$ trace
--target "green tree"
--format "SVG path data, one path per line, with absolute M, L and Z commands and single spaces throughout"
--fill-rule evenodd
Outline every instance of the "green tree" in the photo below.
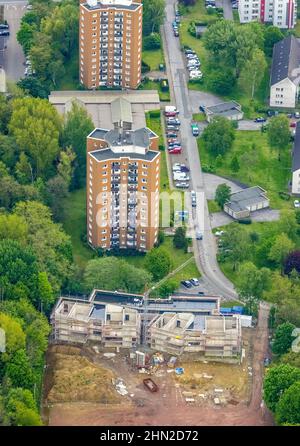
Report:
M 26 54 L 28 53 L 34 41 L 34 37 L 37 30 L 37 28 L 36 24 L 29 24 L 26 22 L 21 22 L 21 26 L 18 32 L 17 33 L 17 39 L 21 46 L 22 46 L 25 53 Z
M 251 57 L 245 62 L 241 71 L 239 80 L 239 84 L 245 93 L 252 99 L 254 98 L 256 92 L 260 86 L 263 79 L 267 64 L 264 54 L 261 50 L 257 48 L 252 53 Z
M 281 151 L 287 149 L 290 140 L 290 136 L 289 121 L 285 114 L 280 114 L 280 115 L 272 117 L 269 122 L 267 126 L 267 134 L 269 143 L 272 148 L 278 150 L 278 159 L 280 160 L 281 155 Z
M 283 263 L 289 253 L 293 250 L 295 245 L 294 244 L 285 233 L 283 233 L 278 235 L 275 239 L 274 243 L 271 248 L 268 256 L 270 260 L 274 261 L 277 265 L 281 267 L 281 272 L 283 269 Z
M 153 276 L 154 280 L 158 280 L 162 278 L 168 274 L 171 270 L 172 264 L 172 260 L 167 250 L 161 247 L 159 248 L 153 248 L 146 254 L 145 261 L 145 267 Z
M 264 50 L 266 54 L 268 57 L 272 57 L 274 44 L 278 42 L 284 38 L 284 35 L 280 29 L 276 26 L 266 26 L 264 32 Z
M 165 5 L 164 0 L 145 0 L 143 3 L 143 34 L 146 36 L 159 31 L 164 19 L 165 15 Z
M 161 47 L 161 38 L 159 33 L 152 33 L 148 36 L 144 37 L 143 42 L 143 49 L 146 50 L 153 50 L 160 49 Z
M 86 171 L 86 136 L 95 128 L 91 118 L 87 113 L 86 109 L 74 102 L 73 102 L 71 110 L 67 115 L 63 135 L 64 146 L 72 148 L 76 155 L 74 176 L 72 186 L 74 188 L 80 188 L 85 185 Z
M 236 270 L 239 264 L 245 260 L 246 260 L 249 254 L 250 245 L 249 240 L 249 236 L 247 232 L 240 226 L 236 222 L 235 224 L 230 225 L 225 233 L 222 237 L 222 247 L 227 253 L 228 259 L 232 262 L 233 270 Z
M 9 127 L 11 133 L 15 138 L 20 150 L 24 152 L 31 157 L 35 164 L 36 176 L 40 176 L 47 177 L 54 161 L 59 153 L 59 136 L 62 128 L 61 123 L 61 119 L 55 108 L 47 101 L 42 99 L 26 97 L 27 98 L 15 99 L 13 102 L 13 112 Z
M 211 90 L 217 94 L 225 96 L 231 93 L 235 85 L 236 79 L 234 74 L 232 70 L 224 67 L 212 70 L 208 73 L 207 80 L 207 84 Z
M 281 396 L 291 385 L 300 380 L 300 369 L 291 366 L 287 364 L 283 364 L 281 365 L 272 367 L 268 371 L 265 377 L 263 387 L 263 397 L 265 401 L 267 406 L 272 412 L 276 412 L 276 407 Z
M 6 406 L 6 410 L 10 420 L 11 425 L 16 426 L 38 426 L 42 425 L 41 418 L 37 412 L 37 408 L 32 394 L 29 390 L 20 388 L 12 388 L 9 392 L 7 398 Z
M 34 97 L 37 98 L 47 99 L 50 92 L 48 86 L 35 76 L 27 76 L 27 77 L 20 80 L 17 84 L 26 94 L 29 94 Z
M 219 184 L 217 187 L 215 195 L 215 200 L 219 205 L 223 210 L 224 204 L 230 200 L 231 190 L 231 189 L 226 183 L 222 183 L 224 184 Z
M 187 249 L 188 243 L 186 236 L 186 227 L 184 226 L 180 226 L 176 228 L 173 240 L 173 244 L 175 248 L 180 249 Z
M 20 387 L 31 390 L 33 388 L 34 380 L 33 372 L 29 362 L 29 360 L 25 350 L 21 349 L 17 350 L 6 365 L 5 372 L 6 370 L 6 375 L 11 381 L 13 387 Z
M 284 392 L 279 401 L 277 405 L 276 412 L 276 419 L 279 424 L 300 425 L 300 380 L 293 384 Z
M 179 281 L 174 278 L 169 278 L 157 289 L 157 293 L 159 297 L 165 298 L 171 295 L 179 286 Z
M 38 274 L 38 299 L 40 303 L 40 308 L 44 310 L 45 312 L 49 311 L 53 304 L 55 298 L 53 292 L 52 287 L 48 280 L 47 274 L 45 272 L 41 272 L 39 273 Z
M 207 149 L 212 156 L 216 157 L 219 155 L 223 155 L 231 149 L 235 136 L 234 128 L 229 120 L 223 117 L 215 117 L 211 123 L 206 127 L 202 134 L 202 138 L 204 142 Z
M 84 281 L 86 289 L 90 291 L 95 288 L 111 290 L 112 289 L 120 290 L 130 292 L 144 292 L 145 288 L 151 281 L 151 277 L 148 272 L 140 268 L 137 268 L 129 264 L 123 259 L 119 259 L 115 257 L 105 257 L 103 258 L 93 259 L 88 262 L 86 268 L 84 275 Z
M 232 158 L 230 165 L 230 169 L 235 173 L 238 172 L 240 168 L 240 164 L 236 155 Z
M 236 29 L 234 23 L 231 21 L 223 20 L 219 20 L 209 26 L 203 37 L 204 44 L 207 50 L 213 54 L 214 58 L 218 60 L 218 61 L 222 60 L 228 66 L 234 62 L 234 51 L 232 47 L 236 39 Z
M 21 325 L 20 321 L 0 311 L 0 327 L 5 331 L 6 341 L 6 349 L 5 353 L 2 353 L 1 359 L 5 362 L 9 360 L 13 357 L 16 352 L 17 351 L 25 348 L 26 337 Z
M 272 351 L 277 355 L 281 355 L 288 352 L 288 351 L 291 347 L 294 338 L 292 335 L 293 330 L 296 329 L 294 325 L 288 322 L 286 322 L 278 326 L 275 332 L 274 340 L 272 346 Z
M 245 302 L 250 314 L 257 311 L 258 302 L 262 297 L 264 290 L 269 288 L 270 284 L 270 271 L 266 268 L 259 269 L 251 262 L 246 262 L 241 265 L 239 270 L 239 274 L 237 287 L 239 294 L 243 300 Z
M 281 232 L 286 234 L 290 239 L 296 242 L 297 240 L 297 236 L 298 226 L 296 218 L 296 214 L 292 210 L 286 209 L 282 209 L 280 213 L 280 219 L 278 224 L 278 228 Z
M 26 243 L 28 235 L 28 227 L 25 220 L 20 216 L 9 214 L 0 214 L 0 240 L 10 239 L 15 240 L 21 243 L 22 245 Z
M 15 170 L 16 176 L 20 184 L 27 184 L 31 182 L 32 183 L 34 182 L 32 165 L 31 164 L 27 156 L 24 152 L 21 152 L 20 155 L 19 160 L 16 164 Z

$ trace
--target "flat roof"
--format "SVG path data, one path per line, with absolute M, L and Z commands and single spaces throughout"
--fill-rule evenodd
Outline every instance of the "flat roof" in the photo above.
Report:
M 225 102 L 210 106 L 205 108 L 206 113 L 226 115 L 228 116 L 236 114 L 241 112 L 241 105 L 235 101 L 227 101 L 229 102 Z
M 266 195 L 266 191 L 259 186 L 254 186 L 231 194 L 230 199 L 225 205 L 234 211 L 239 211 L 246 210 L 247 207 L 265 200 L 268 199 Z
M 133 121 L 132 113 L 131 108 L 131 103 L 122 97 L 120 97 L 111 102 L 111 106 L 112 122 L 115 123 L 123 122 L 132 123 Z
M 142 160 L 151 161 L 160 153 L 157 151 L 149 150 L 144 153 L 146 154 L 141 154 L 134 152 L 124 152 L 126 151 L 115 152 L 109 148 L 105 149 L 101 149 L 90 152 L 91 155 L 98 161 L 103 161 L 107 159 L 112 159 L 129 158 L 133 160 L 135 159 L 138 160 Z
M 49 101 L 53 104 L 64 104 L 67 102 L 76 98 L 85 104 L 111 104 L 116 99 L 122 97 L 124 98 L 132 104 L 150 104 L 152 108 L 154 104 L 161 104 L 157 90 L 132 90 L 128 89 L 123 91 L 117 90 L 83 90 L 67 91 L 69 90 L 61 91 L 52 91 L 49 97 Z
M 83 7 L 84 6 L 89 10 L 95 10 L 111 8 L 118 9 L 132 10 L 136 10 L 142 4 L 136 3 L 127 4 L 130 2 L 124 2 L 123 4 L 122 0 L 112 0 L 109 2 L 103 2 L 103 3 L 98 1 L 96 5 L 91 5 L 88 3 L 83 3 Z

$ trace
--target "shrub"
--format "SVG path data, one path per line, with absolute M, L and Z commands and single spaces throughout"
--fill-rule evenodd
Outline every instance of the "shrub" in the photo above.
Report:
M 143 46 L 144 50 L 153 50 L 160 49 L 161 47 L 161 37 L 159 33 L 151 33 L 150 35 L 144 38 L 143 42 Z
M 251 218 L 242 218 L 244 219 L 239 219 L 238 222 L 240 224 L 247 224 L 247 225 L 252 223 L 252 222 Z

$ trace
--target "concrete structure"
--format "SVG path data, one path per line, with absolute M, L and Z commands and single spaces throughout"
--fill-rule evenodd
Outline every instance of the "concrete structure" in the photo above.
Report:
M 146 125 L 145 116 L 145 112 L 161 108 L 158 94 L 156 90 L 125 90 L 123 91 L 52 91 L 49 100 L 63 116 L 71 110 L 74 101 L 86 108 L 94 123 L 94 127 L 110 129 L 114 127 L 113 120 L 113 103 L 116 104 L 118 99 L 124 99 L 131 105 L 132 125 L 132 129 L 138 129 Z
M 135 130 L 131 130 L 132 119 L 127 106 L 122 101 L 122 108 L 113 110 L 114 130 L 96 128 L 87 138 L 87 231 L 88 241 L 91 246 L 104 249 L 121 248 L 130 248 L 142 251 L 150 250 L 156 242 L 158 237 L 159 213 L 160 153 L 158 149 L 158 136 L 146 127 Z
M 132 348 L 139 342 L 140 328 L 140 316 L 138 312 L 132 309 L 117 305 L 102 303 L 95 304 L 81 300 L 76 301 L 66 298 L 60 298 L 51 316 L 52 332 L 52 339 L 66 342 L 85 343 L 88 341 L 94 341 L 98 342 L 105 348 L 113 347 Z
M 207 119 L 208 122 L 211 122 L 214 117 L 219 116 L 225 117 L 230 120 L 239 120 L 243 119 L 243 113 L 241 107 L 241 105 L 234 101 L 228 101 L 230 102 L 226 102 L 211 106 L 207 107 L 205 107 L 205 112 Z
M 140 1 L 124 0 L 87 0 L 80 3 L 79 57 L 80 62 L 79 75 L 80 82 L 89 89 L 95 89 L 101 86 L 136 89 L 140 83 L 141 79 L 142 28 L 142 5 Z
M 240 219 L 249 217 L 252 212 L 263 209 L 269 207 L 269 200 L 267 196 L 265 190 L 258 186 L 254 186 L 231 194 L 230 199 L 224 206 L 224 211 L 235 219 Z
M 298 122 L 296 127 L 296 131 L 294 141 L 292 159 L 292 193 L 295 194 L 299 195 L 300 193 L 300 123 Z
M 196 354 L 196 356 L 226 358 L 238 357 L 241 351 L 242 341 L 241 324 L 240 315 L 221 316 L 219 311 L 220 307 L 220 299 L 216 297 L 185 295 L 171 296 L 168 300 L 163 299 L 153 300 L 146 307 L 143 300 L 145 296 L 111 291 L 94 290 L 88 300 L 60 297 L 53 311 L 50 319 L 52 327 L 51 341 L 83 343 L 90 341 L 98 343 L 104 348 L 109 347 L 135 348 L 143 339 L 143 326 L 147 322 L 146 337 L 146 342 L 152 350 L 165 352 L 177 356 L 185 353 Z
M 274 107 L 295 108 L 298 98 L 300 75 L 300 44 L 298 39 L 291 35 L 282 40 L 274 45 L 272 63 L 270 85 L 270 106 Z
M 269 23 L 282 29 L 291 29 L 295 27 L 297 19 L 297 0 L 239 0 L 238 5 L 239 17 L 241 23 L 247 23 L 253 21 L 259 21 L 263 23 Z
M 233 357 L 239 355 L 241 348 L 241 325 L 239 316 L 223 317 L 225 316 L 205 316 L 195 315 L 191 313 L 166 313 L 156 317 L 151 323 L 149 327 L 149 342 L 151 349 L 160 351 L 179 356 L 185 353 L 197 353 L 211 357 L 215 356 L 220 357 Z

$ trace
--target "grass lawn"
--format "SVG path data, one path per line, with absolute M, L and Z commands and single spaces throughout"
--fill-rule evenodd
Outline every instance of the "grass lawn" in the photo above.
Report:
M 197 113 L 193 114 L 193 121 L 199 122 L 203 122 L 206 121 L 206 115 L 203 113 Z
M 160 101 L 167 102 L 171 101 L 170 100 L 170 92 L 168 91 L 162 91 L 160 84 L 160 82 L 151 81 L 147 79 L 148 80 L 143 81 L 141 85 L 140 84 L 139 89 L 144 90 L 157 90 L 159 94 Z
M 144 62 L 150 66 L 150 71 L 158 71 L 159 69 L 159 65 L 161 64 L 165 64 L 164 56 L 162 48 L 161 49 L 151 50 L 144 50 L 142 53 L 142 58 L 143 62 Z
M 221 210 L 221 209 L 218 203 L 214 200 L 207 200 L 208 207 L 209 213 L 213 213 L 220 212 Z
M 86 264 L 93 256 L 93 251 L 84 244 L 81 239 L 82 234 L 84 234 L 86 230 L 86 190 L 85 188 L 72 192 L 69 197 L 65 200 L 64 207 L 65 210 L 64 215 L 64 219 L 62 223 L 65 230 L 71 237 L 73 249 L 74 261 L 81 269 L 85 268 Z
M 283 200 L 279 195 L 279 191 L 287 191 L 288 182 L 290 175 L 291 161 L 290 150 L 286 150 L 284 154 L 282 154 L 280 163 L 278 160 L 278 155 L 276 151 L 271 151 L 267 139 L 267 135 L 258 131 L 237 131 L 235 140 L 232 148 L 223 158 L 221 166 L 216 166 L 214 161 L 206 150 L 200 137 L 198 140 L 201 162 L 206 165 L 214 167 L 216 174 L 234 179 L 250 186 L 258 185 L 266 190 L 271 202 L 271 207 L 276 208 L 292 208 L 292 201 Z M 240 168 L 238 172 L 232 172 L 230 165 L 234 156 L 237 156 L 239 162 Z

